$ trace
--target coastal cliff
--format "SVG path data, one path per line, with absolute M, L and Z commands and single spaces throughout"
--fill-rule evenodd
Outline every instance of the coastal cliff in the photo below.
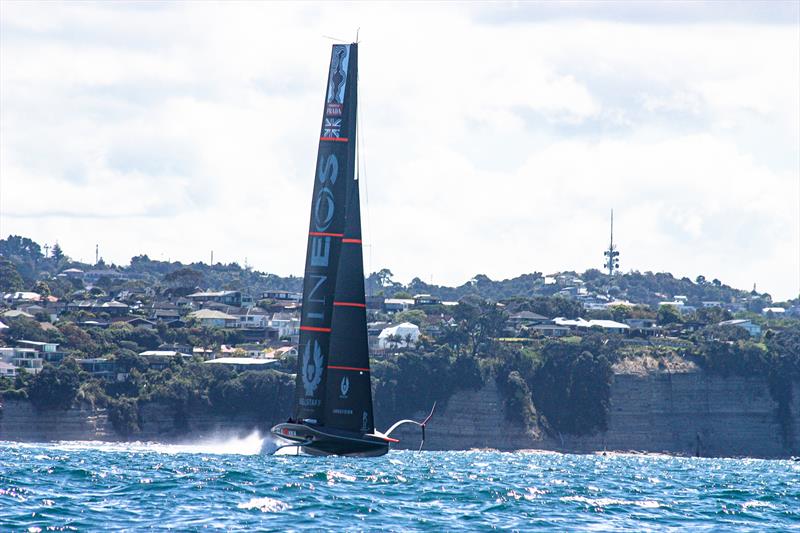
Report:
M 463 449 L 489 447 L 505 450 L 520 449 L 535 449 L 583 453 L 607 450 L 651 452 L 687 455 L 724 456 L 784 457 L 798 453 L 800 442 L 800 386 L 795 382 L 788 439 L 784 437 L 776 415 L 777 405 L 770 395 L 766 378 L 721 377 L 700 371 L 682 372 L 615 373 L 612 377 L 607 431 L 588 436 L 548 435 L 541 428 L 525 429 L 511 426 L 504 418 L 502 398 L 492 383 L 477 392 L 461 391 L 453 395 L 445 407 L 439 410 L 427 433 L 426 449 Z M 415 448 L 419 440 L 419 429 L 406 426 L 398 430 L 399 448 Z M 423 418 L 426 413 L 418 412 L 414 417 Z
M 588 436 L 550 435 L 535 424 L 530 427 L 510 424 L 504 417 L 504 397 L 492 380 L 478 391 L 456 391 L 444 405 L 440 405 L 427 433 L 426 450 L 454 450 L 489 447 L 504 450 L 535 449 L 585 453 L 603 450 L 657 452 L 688 455 L 721 456 L 784 457 L 797 453 L 800 442 L 800 385 L 794 384 L 791 418 L 782 425 L 778 422 L 776 402 L 771 397 L 767 380 L 759 377 L 723 377 L 699 371 L 682 372 L 615 373 L 612 378 L 607 431 Z M 104 409 L 81 406 L 65 411 L 37 411 L 28 401 L 5 401 L 0 416 L 0 440 L 19 441 L 80 440 L 124 440 L 113 428 Z M 264 431 L 286 415 L 282 411 L 266 412 L 256 420 L 254 416 L 213 414 L 199 409 L 179 414 L 167 405 L 145 404 L 140 410 L 140 432 L 128 438 L 132 440 L 177 442 L 213 436 L 240 436 L 255 430 Z M 394 435 L 402 441 L 397 448 L 417 449 L 421 432 L 416 427 L 403 426 Z M 378 425 L 382 430 L 392 421 L 379 417 Z M 417 412 L 413 417 L 422 419 L 427 413 Z

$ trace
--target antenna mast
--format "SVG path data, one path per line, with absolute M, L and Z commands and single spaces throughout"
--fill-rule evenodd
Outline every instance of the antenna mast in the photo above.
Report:
M 608 275 L 611 276 L 619 270 L 619 252 L 613 242 L 613 208 L 611 212 L 610 239 L 609 247 L 604 253 L 605 258 L 604 261 L 604 268 L 608 270 Z

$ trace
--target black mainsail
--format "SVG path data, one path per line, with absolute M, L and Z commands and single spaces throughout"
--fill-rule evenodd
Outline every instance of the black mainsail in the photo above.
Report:
M 340 267 L 340 256 L 345 232 L 346 204 L 355 162 L 357 45 L 334 45 L 331 58 L 312 200 L 304 279 L 304 286 L 298 355 L 299 367 L 296 380 L 295 418 L 299 420 L 311 420 L 324 425 L 326 416 L 325 399 L 337 277 Z
M 388 452 L 389 442 L 397 442 L 387 435 L 401 424 L 410 423 L 422 426 L 427 422 L 399 421 L 385 434 L 376 431 L 374 425 L 366 318 L 359 187 L 356 172 L 357 44 L 333 45 L 318 153 L 311 209 L 306 259 L 293 419 L 272 428 L 273 434 L 314 455 L 378 456 Z

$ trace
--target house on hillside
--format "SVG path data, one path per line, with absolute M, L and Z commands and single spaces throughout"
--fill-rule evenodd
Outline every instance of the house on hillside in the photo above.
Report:
M 99 379 L 103 379 L 109 381 L 114 380 L 116 376 L 116 365 L 114 361 L 102 356 L 101 358 L 91 358 L 77 359 L 76 361 L 82 370 Z
M 17 368 L 13 364 L 4 361 L 0 361 L 0 377 L 12 378 L 16 377 L 17 373 Z
M 531 334 L 539 334 L 546 337 L 561 337 L 568 336 L 570 331 L 570 327 L 549 323 L 543 323 L 526 326 L 525 329 Z
M 437 297 L 433 296 L 429 294 L 418 294 L 413 297 L 414 305 L 420 305 L 418 306 L 429 305 L 435 305 L 441 303 L 441 299 Z
M 283 290 L 270 290 L 262 293 L 262 299 L 269 299 L 281 301 L 291 301 L 298 302 L 302 300 L 302 294 L 300 293 Z
M 17 291 L 18 292 L 8 293 L 4 295 L 4 299 L 11 304 L 17 304 L 37 302 L 41 301 L 42 299 L 41 295 L 35 292 Z
M 209 309 L 202 309 L 188 314 L 189 317 L 198 321 L 203 326 L 213 328 L 232 328 L 236 327 L 237 319 L 236 317 L 223 312 Z
M 761 328 L 759 325 L 752 323 L 752 321 L 748 319 L 734 319 L 721 322 L 717 325 L 722 326 L 734 326 L 739 327 L 744 329 L 748 332 L 751 337 L 757 338 L 761 336 Z
M 36 350 L 31 348 L 13 347 L 4 347 L 0 349 L 0 362 L 12 365 L 18 370 L 22 369 L 31 374 L 36 374 L 42 370 L 44 363 L 44 359 L 40 357 L 40 353 Z
M 383 303 L 383 308 L 385 312 L 390 313 L 398 312 L 403 311 L 408 309 L 415 304 L 413 299 L 386 298 Z
M 115 300 L 109 301 L 101 304 L 97 304 L 92 307 L 92 311 L 96 313 L 106 313 L 112 317 L 120 317 L 128 315 L 130 310 L 128 305 Z
M 236 327 L 240 329 L 263 329 L 268 326 L 270 317 L 266 311 L 258 307 L 250 307 L 231 315 L 236 317 L 237 319 Z
M 516 327 L 524 325 L 530 325 L 541 324 L 549 320 L 548 318 L 536 313 L 528 311 L 522 311 L 508 317 L 508 321 Z
M 18 310 L 11 309 L 4 312 L 0 316 L 10 319 L 18 318 L 23 317 L 33 319 L 34 316 L 26 312 Z
M 44 342 L 25 340 L 17 340 L 17 345 L 23 348 L 35 350 L 40 358 L 49 363 L 57 363 L 63 360 L 65 353 L 58 350 L 59 343 Z
M 188 295 L 187 298 L 198 304 L 208 302 L 214 302 L 237 307 L 241 307 L 243 302 L 243 297 L 241 291 L 202 291 Z

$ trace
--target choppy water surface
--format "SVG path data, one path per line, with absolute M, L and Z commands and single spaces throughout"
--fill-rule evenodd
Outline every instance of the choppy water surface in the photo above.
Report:
M 313 528 L 351 530 L 543 529 L 610 529 L 661 530 L 667 528 L 714 529 L 800 529 L 800 463 L 789 461 L 678 458 L 628 455 L 587 456 L 533 453 L 467 452 L 394 452 L 376 459 L 321 458 L 259 455 L 260 439 L 256 435 L 244 440 L 188 446 L 81 443 L 34 444 L 0 443 L 0 530 L 180 529 L 273 530 Z

